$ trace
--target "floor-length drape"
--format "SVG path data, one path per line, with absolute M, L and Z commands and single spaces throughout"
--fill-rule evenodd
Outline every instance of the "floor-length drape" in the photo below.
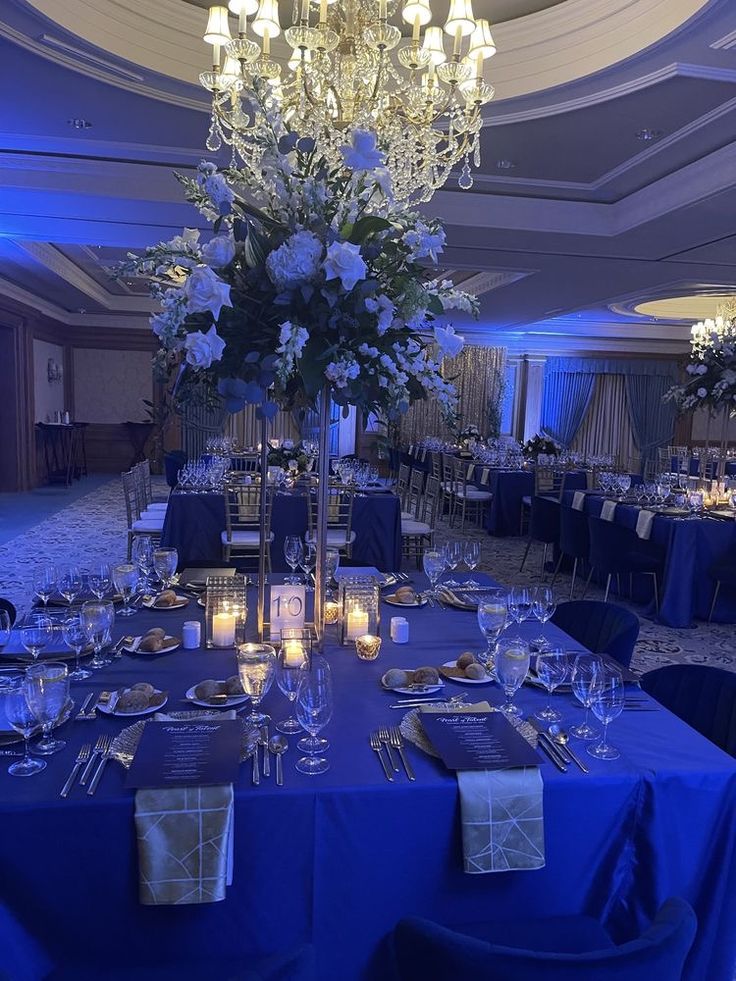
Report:
M 569 448 L 584 419 L 593 395 L 595 375 L 590 373 L 569 372 L 545 373 L 545 379 L 541 418 L 541 428 L 543 432 L 565 448 Z
M 255 448 L 261 442 L 261 422 L 256 416 L 256 405 L 246 405 L 244 409 L 239 412 L 229 415 L 225 423 L 225 434 L 237 440 L 240 446 L 244 448 Z M 269 438 L 290 439 L 297 441 L 300 437 L 299 429 L 291 413 L 279 410 L 273 421 L 268 425 Z
M 603 374 L 595 376 L 595 387 L 588 411 L 570 447 L 574 451 L 589 455 L 611 454 L 625 467 L 635 451 L 635 442 L 629 416 L 625 379 L 623 375 L 609 374 Z
M 656 449 L 673 441 L 676 412 L 673 402 L 663 402 L 663 396 L 672 384 L 672 379 L 665 376 L 630 375 L 626 377 L 627 401 L 631 424 L 642 459 L 646 461 L 656 453 Z

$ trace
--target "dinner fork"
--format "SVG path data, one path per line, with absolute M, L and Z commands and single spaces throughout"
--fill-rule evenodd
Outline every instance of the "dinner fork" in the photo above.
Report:
M 404 767 L 407 776 L 410 781 L 415 781 L 415 775 L 404 751 L 404 740 L 398 728 L 392 727 L 389 731 L 391 745 L 398 751 Z
M 93 768 L 99 756 L 106 751 L 109 746 L 110 738 L 108 735 L 101 735 L 98 738 L 89 760 L 83 772 L 79 782 L 81 786 L 85 786 Z
M 93 777 L 87 790 L 87 795 L 90 796 L 94 795 L 111 754 L 111 739 L 107 736 L 107 744 L 105 750 L 101 753 L 97 769 Z
M 370 745 L 373 751 L 377 754 L 382 766 L 386 778 L 389 782 L 393 782 L 393 777 L 386 763 L 382 754 L 382 743 L 377 732 L 370 733 Z
M 60 792 L 61 798 L 66 798 L 71 790 L 80 768 L 84 764 L 89 760 L 91 748 L 91 744 L 87 743 L 81 747 L 71 772 Z
M 380 741 L 385 745 L 389 765 L 393 771 L 400 772 L 400 768 L 397 766 L 391 751 L 391 737 L 388 728 L 379 728 L 378 733 Z

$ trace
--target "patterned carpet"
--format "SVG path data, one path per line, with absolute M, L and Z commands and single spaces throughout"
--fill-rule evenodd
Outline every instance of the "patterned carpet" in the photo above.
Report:
M 124 558 L 126 546 L 126 523 L 121 483 L 117 477 L 51 515 L 28 530 L 0 546 L 0 594 L 10 599 L 22 610 L 30 606 L 32 577 L 35 568 L 43 564 L 79 563 L 82 567 L 95 561 L 116 561 Z M 641 616 L 641 608 L 622 602 L 640 616 L 641 629 L 632 667 L 644 671 L 669 663 L 705 663 L 736 671 L 736 625 L 697 623 L 694 628 L 685 630 L 665 627 Z M 534 584 L 541 581 L 541 546 L 533 546 L 523 573 L 518 572 L 526 542 L 518 538 L 492 538 L 467 525 L 462 537 L 476 537 L 481 541 L 483 557 L 480 568 L 506 584 Z M 564 574 L 559 580 L 558 600 L 567 599 L 570 577 Z M 444 522 L 440 522 L 437 538 L 440 543 L 460 533 L 448 529 Z M 587 596 L 592 599 L 602 598 L 602 592 L 593 586 Z

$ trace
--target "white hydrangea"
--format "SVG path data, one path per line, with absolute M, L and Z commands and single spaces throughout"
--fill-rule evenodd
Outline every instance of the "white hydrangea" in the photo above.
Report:
M 337 388 L 345 388 L 351 380 L 356 379 L 360 373 L 360 366 L 354 359 L 342 358 L 337 361 L 329 363 L 325 370 L 325 377 Z
M 365 303 L 366 309 L 370 312 L 376 314 L 377 320 L 377 331 L 380 337 L 387 332 L 394 319 L 395 313 L 395 306 L 388 296 L 384 294 L 379 294 L 378 296 L 366 298 Z
M 403 240 L 410 252 L 410 259 L 415 260 L 430 257 L 433 262 L 437 262 L 439 253 L 444 250 L 445 240 L 445 231 L 439 226 L 434 233 L 424 221 L 418 220 L 413 228 L 408 229 L 403 236 Z
M 298 231 L 267 256 L 266 267 L 270 279 L 279 290 L 291 289 L 312 282 L 318 276 L 323 247 L 319 239 L 311 231 Z

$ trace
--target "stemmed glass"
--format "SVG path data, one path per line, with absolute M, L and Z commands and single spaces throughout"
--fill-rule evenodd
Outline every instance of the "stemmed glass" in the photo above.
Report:
M 132 560 L 138 567 L 141 578 L 141 586 L 146 593 L 151 589 L 150 582 L 154 569 L 154 549 L 152 539 L 148 536 L 139 536 L 133 540 L 131 553 L 132 555 Z
M 139 574 L 136 566 L 130 563 L 124 563 L 114 567 L 112 572 L 113 582 L 116 590 L 120 593 L 123 598 L 123 606 L 118 612 L 118 616 L 128 617 L 138 612 L 129 605 L 131 597 L 136 589 L 138 584 Z
M 48 617 L 37 615 L 32 615 L 21 629 L 20 638 L 22 646 L 30 653 L 34 660 L 38 659 L 41 653 L 53 641 L 53 623 Z
M 62 626 L 62 634 L 65 644 L 75 653 L 75 669 L 69 673 L 69 680 L 83 680 L 91 676 L 92 672 L 80 666 L 80 655 L 85 646 L 89 641 L 89 635 L 81 616 L 75 616 L 65 620 Z
M 295 574 L 302 558 L 303 548 L 303 544 L 300 537 L 295 535 L 287 535 L 284 540 L 283 552 L 286 560 L 291 569 L 291 575 L 286 577 L 285 582 L 292 584 L 299 584 L 299 577 Z
M 49 599 L 56 590 L 57 578 L 57 572 L 55 568 L 51 566 L 45 566 L 33 576 L 33 590 L 35 595 L 43 602 L 44 608 L 47 608 Z
M 596 681 L 593 686 L 591 706 L 595 716 L 603 725 L 603 734 L 600 742 L 595 745 L 586 747 L 588 754 L 598 759 L 611 760 L 619 758 L 620 754 L 616 748 L 607 744 L 607 736 L 608 724 L 622 713 L 625 697 L 625 689 L 621 672 L 607 665 L 602 665 Z
M 446 543 L 443 549 L 446 568 L 454 572 L 462 559 L 463 555 L 463 543 L 458 540 L 453 540 Z M 451 587 L 461 585 L 455 580 L 451 578 L 446 581 L 446 585 Z
M 500 647 L 496 656 L 495 667 L 497 678 L 503 689 L 506 697 L 506 703 L 501 707 L 501 711 L 508 715 L 518 716 L 522 714 L 521 709 L 513 703 L 513 696 L 523 683 L 527 676 L 530 662 L 530 654 L 528 645 L 520 638 L 513 638 Z
M 544 636 L 544 627 L 546 623 L 554 614 L 556 607 L 556 602 L 551 588 L 544 586 L 537 586 L 535 590 L 533 598 L 532 611 L 534 615 L 539 621 L 541 625 L 541 629 L 540 636 L 532 642 L 540 652 L 547 647 L 547 642 Z
M 476 568 L 480 562 L 481 550 L 481 543 L 477 540 L 468 540 L 464 543 L 463 556 L 463 560 L 468 569 L 472 573 Z M 472 577 L 464 583 L 470 587 L 474 587 L 479 584 Z
M 110 633 L 114 622 L 115 612 L 112 602 L 88 602 L 83 604 L 81 617 L 88 639 L 93 643 L 94 656 L 88 665 L 94 669 L 100 668 L 112 663 L 110 659 L 101 656 L 102 649 L 110 640 Z
M 441 551 L 435 549 L 425 551 L 423 555 L 423 568 L 425 573 L 430 580 L 431 588 L 430 592 L 432 596 L 436 596 L 437 584 L 441 575 L 445 568 L 445 559 Z
M 79 569 L 73 566 L 68 566 L 61 569 L 57 583 L 58 592 L 66 599 L 70 608 L 75 598 L 82 592 L 82 578 Z
M 153 553 L 153 566 L 157 576 L 162 582 L 165 588 L 169 588 L 173 581 L 177 568 L 179 559 L 177 549 L 175 548 L 156 548 Z
M 593 690 L 602 666 L 601 660 L 593 654 L 578 654 L 573 664 L 571 676 L 572 689 L 576 698 L 585 709 L 585 717 L 583 723 L 570 729 L 571 734 L 580 739 L 589 740 L 596 738 L 600 731 L 589 724 L 588 719 L 593 697 Z
M 9 612 L 5 610 L 0 610 L 0 653 L 8 643 L 10 639 L 12 631 L 12 622 Z
M 306 592 L 313 592 L 313 587 L 310 581 L 312 571 L 315 567 L 316 561 L 316 546 L 305 541 L 302 547 L 302 556 L 300 560 L 300 568 L 303 570 L 306 587 Z
M 104 596 L 108 593 L 112 585 L 111 571 L 109 565 L 105 564 L 100 564 L 92 567 L 88 576 L 88 580 L 90 591 L 98 600 L 102 600 Z
M 46 761 L 32 758 L 29 751 L 29 740 L 38 723 L 28 703 L 25 693 L 25 677 L 20 677 L 9 682 L 9 689 L 4 696 L 3 701 L 6 716 L 12 728 L 22 736 L 24 741 L 24 758 L 15 762 L 7 769 L 9 774 L 15 776 L 29 776 L 39 772 L 46 768 Z
M 515 586 L 510 590 L 508 606 L 509 613 L 514 621 L 519 625 L 530 616 L 532 612 L 532 601 L 530 588 Z
M 52 728 L 61 715 L 69 699 L 69 682 L 67 666 L 60 662 L 48 662 L 33 664 L 27 668 L 24 689 L 29 708 L 42 727 L 42 738 L 36 746 L 33 752 L 43 755 L 50 755 L 60 751 L 66 746 L 66 742 L 52 737 Z
M 326 758 L 317 755 L 327 750 L 329 743 L 317 734 L 328 724 L 332 716 L 333 702 L 331 670 L 327 661 L 322 657 L 314 657 L 309 665 L 302 668 L 297 691 L 296 706 L 296 715 L 302 727 L 309 735 L 298 742 L 298 748 L 307 755 L 299 759 L 296 764 L 296 769 L 305 774 L 312 775 L 323 773 L 330 767 Z
M 325 558 L 325 583 L 323 584 L 326 592 L 331 592 L 336 582 L 335 578 L 340 562 L 340 554 L 338 549 L 331 548 L 327 548 Z
M 269 644 L 247 643 L 238 646 L 237 655 L 238 670 L 241 684 L 245 693 L 250 696 L 252 709 L 245 721 L 258 729 L 270 721 L 270 717 L 258 711 L 261 701 L 270 689 L 276 674 L 277 664 L 275 648 Z
M 559 722 L 562 718 L 561 713 L 551 706 L 551 696 L 555 689 L 567 681 L 570 666 L 567 654 L 560 648 L 551 648 L 540 651 L 537 656 L 536 663 L 537 676 L 547 690 L 548 695 L 546 707 L 535 713 L 537 718 L 547 722 Z
M 308 664 L 308 655 L 301 644 L 291 647 L 282 639 L 282 643 L 277 656 L 278 664 L 276 679 L 279 688 L 289 701 L 291 713 L 287 719 L 276 724 L 276 729 L 282 733 L 291 734 L 301 731 L 301 727 L 294 714 L 294 704 L 301 675 L 301 669 L 303 665 Z
M 479 600 L 477 611 L 477 619 L 479 627 L 486 640 L 487 650 L 479 655 L 479 660 L 485 664 L 487 670 L 491 672 L 494 666 L 495 652 L 499 636 L 506 627 L 508 615 L 507 596 L 503 590 L 493 590 Z

